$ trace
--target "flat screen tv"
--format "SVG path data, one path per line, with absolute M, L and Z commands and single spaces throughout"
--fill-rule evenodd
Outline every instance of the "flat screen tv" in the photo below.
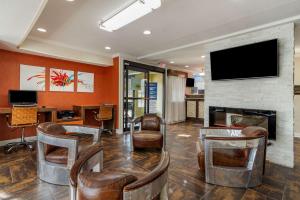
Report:
M 186 87 L 194 87 L 194 79 L 192 78 L 187 78 L 186 81 Z
M 9 90 L 8 99 L 9 97 L 9 103 L 12 105 L 32 105 L 37 104 L 37 92 L 35 91 L 16 90 Z
M 275 40 L 271 40 L 248 45 L 233 48 L 212 52 L 210 53 L 211 65 L 211 76 L 212 80 L 235 79 L 257 78 L 266 77 L 274 77 L 279 76 L 278 61 L 278 39 L 273 39 Z

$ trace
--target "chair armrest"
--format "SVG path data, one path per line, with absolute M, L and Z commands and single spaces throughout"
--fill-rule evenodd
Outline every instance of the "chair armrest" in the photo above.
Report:
M 64 135 L 52 135 L 46 134 L 37 129 L 37 135 L 38 139 L 37 139 L 39 151 L 38 152 L 39 157 L 43 159 L 41 160 L 44 160 L 44 144 L 52 145 L 54 146 L 63 147 L 68 149 L 68 162 L 67 164 L 68 168 L 71 168 L 75 161 L 77 157 L 78 151 L 78 143 L 79 145 L 78 137 L 74 136 Z
M 81 171 L 83 167 L 86 163 L 90 159 L 98 153 L 103 151 L 103 147 L 99 144 L 95 144 L 86 150 L 76 161 L 72 167 L 70 173 L 70 182 L 71 186 L 76 188 L 77 186 L 77 179 L 78 175 Z M 100 162 L 102 162 L 101 160 Z
M 142 119 L 142 118 L 143 117 L 137 117 L 130 121 L 131 124 L 135 123 L 133 124 L 140 123 Z
M 99 122 L 100 121 L 101 121 L 98 116 L 99 113 L 96 111 L 92 111 L 93 115 L 95 120 Z
M 93 142 L 95 143 L 100 142 L 100 139 L 101 133 L 97 127 L 93 126 L 86 126 L 70 125 L 65 125 L 63 126 L 67 132 L 71 132 L 85 134 L 89 134 L 93 135 Z
M 170 161 L 170 156 L 168 152 L 166 151 L 162 151 L 161 155 L 161 159 L 160 162 L 149 174 L 142 178 L 124 187 L 124 191 L 127 191 L 138 190 L 139 188 L 146 187 L 149 185 L 155 182 L 155 180 L 161 179 L 158 181 L 159 187 L 152 187 L 154 188 L 157 190 L 161 190 L 163 185 L 166 184 L 163 182 L 167 182 L 167 178 L 162 177 L 164 176 L 167 176 L 168 172 L 168 169 Z M 153 186 L 155 184 L 151 185 Z
M 5 116 L 6 118 L 6 122 L 8 127 L 11 127 L 10 120 L 11 122 L 10 117 L 11 119 L 11 115 L 7 115 Z

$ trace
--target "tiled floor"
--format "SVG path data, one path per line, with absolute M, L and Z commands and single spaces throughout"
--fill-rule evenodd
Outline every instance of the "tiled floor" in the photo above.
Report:
M 171 155 L 171 164 L 169 170 L 169 199 L 175 200 L 180 199 L 218 199 L 222 200 L 241 199 L 245 200 L 260 199 L 285 199 L 300 200 L 300 139 L 295 139 L 295 168 L 291 169 L 268 163 L 266 166 L 266 173 L 264 177 L 263 185 L 250 189 L 240 189 L 223 187 L 206 184 L 203 176 L 198 170 L 195 145 L 198 135 L 198 131 L 201 126 L 189 123 L 181 123 L 183 124 L 173 125 L 168 127 L 167 147 Z M 0 157 L 0 199 L 6 200 L 27 199 L 33 200 L 37 199 L 50 200 L 69 199 L 69 192 L 68 187 L 52 185 L 41 181 L 36 177 L 36 152 L 20 151 L 6 156 L 1 150 Z M 115 170 L 129 172 L 139 177 L 147 173 L 156 166 L 159 161 L 160 155 L 158 151 L 140 151 L 133 153 L 129 152 L 129 136 L 102 136 L 102 142 L 104 149 L 104 166 L 105 170 Z

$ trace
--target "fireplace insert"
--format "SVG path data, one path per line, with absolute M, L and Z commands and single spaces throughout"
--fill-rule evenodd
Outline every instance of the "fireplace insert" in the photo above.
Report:
M 209 109 L 209 126 L 230 127 L 240 127 L 242 128 L 248 126 L 260 126 L 267 129 L 269 133 L 269 139 L 277 140 L 276 139 L 276 111 L 267 110 L 249 109 L 238 108 L 218 107 L 214 107 L 210 106 Z

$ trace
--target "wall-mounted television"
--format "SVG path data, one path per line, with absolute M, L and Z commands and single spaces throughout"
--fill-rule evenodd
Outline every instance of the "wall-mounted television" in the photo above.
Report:
M 9 104 L 14 105 L 33 105 L 37 104 L 37 91 L 33 91 L 19 90 L 9 90 L 8 95 L 9 100 Z
M 277 38 L 272 40 L 266 41 L 243 46 L 236 47 L 228 49 L 216 51 L 210 53 L 211 65 L 211 76 L 212 80 L 235 79 L 257 78 L 266 77 L 274 77 L 279 76 L 278 57 L 278 42 Z
M 186 81 L 186 87 L 194 87 L 194 81 L 195 83 L 194 78 L 187 78 Z

